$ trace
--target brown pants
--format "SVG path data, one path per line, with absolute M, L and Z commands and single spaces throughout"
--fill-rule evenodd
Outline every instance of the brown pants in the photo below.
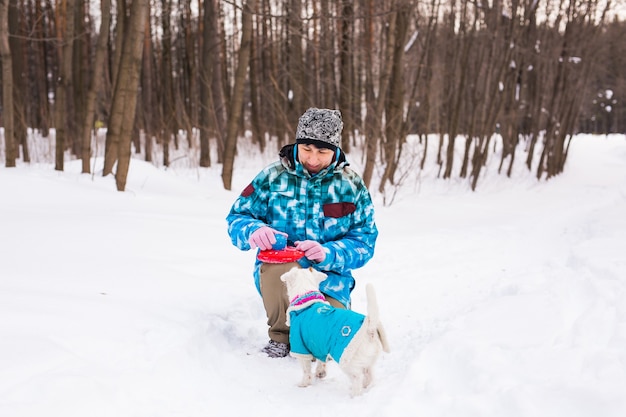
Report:
M 289 271 L 294 267 L 301 267 L 297 262 L 283 264 L 271 264 L 265 263 L 260 266 L 260 281 L 261 293 L 269 327 L 268 334 L 270 339 L 282 343 L 289 344 L 289 326 L 286 325 L 286 313 L 289 303 L 285 284 L 280 279 L 281 275 Z M 345 306 L 335 299 L 325 294 L 324 295 L 327 301 L 334 307 L 343 309 Z

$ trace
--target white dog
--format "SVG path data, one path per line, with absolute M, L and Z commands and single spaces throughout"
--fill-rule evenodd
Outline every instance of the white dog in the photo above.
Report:
M 368 306 L 368 317 L 350 310 L 333 308 L 319 291 L 319 285 L 327 275 L 312 268 L 304 269 L 295 267 L 280 277 L 285 282 L 291 303 L 287 311 L 287 323 L 290 327 L 290 340 L 291 356 L 298 358 L 303 371 L 303 378 L 299 386 L 306 387 L 312 383 L 311 362 L 319 360 L 316 371 L 316 376 L 321 379 L 326 375 L 325 362 L 330 359 L 334 360 L 349 377 L 351 381 L 351 396 L 360 395 L 370 384 L 373 378 L 372 369 L 381 351 L 389 352 L 389 347 L 383 327 L 379 320 L 378 308 L 373 288 L 370 283 L 366 287 Z

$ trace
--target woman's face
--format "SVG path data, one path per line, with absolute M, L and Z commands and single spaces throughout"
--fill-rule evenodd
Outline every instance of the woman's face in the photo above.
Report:
M 316 174 L 323 169 L 329 166 L 333 161 L 335 151 L 325 148 L 319 148 L 311 144 L 298 144 L 298 158 L 300 162 L 310 174 Z

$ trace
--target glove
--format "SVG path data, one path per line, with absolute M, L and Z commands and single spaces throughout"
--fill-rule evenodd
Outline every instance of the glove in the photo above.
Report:
M 303 241 L 299 241 L 295 242 L 295 248 L 303 252 L 304 252 L 306 258 L 314 262 L 320 263 L 326 258 L 326 254 L 321 244 L 315 241 L 311 240 L 307 240 Z
M 286 234 L 278 231 L 268 226 L 262 226 L 251 234 L 249 241 L 251 248 L 258 248 L 262 250 L 267 250 L 272 249 L 272 245 L 276 243 L 276 239 L 275 234 L 281 234 L 286 236 Z

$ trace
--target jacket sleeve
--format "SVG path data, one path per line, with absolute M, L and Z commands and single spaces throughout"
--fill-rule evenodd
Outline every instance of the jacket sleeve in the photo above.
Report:
M 345 236 L 338 240 L 327 242 L 322 245 L 326 252 L 326 257 L 323 262 L 316 265 L 317 268 L 324 271 L 334 271 L 341 274 L 347 271 L 361 267 L 367 263 L 374 255 L 375 245 L 378 233 L 374 218 L 374 207 L 369 192 L 363 183 L 359 180 L 359 192 L 355 204 L 357 209 L 355 213 L 355 218 L 353 226 Z
M 248 241 L 251 234 L 260 227 L 266 225 L 267 205 L 268 197 L 267 174 L 266 169 L 256 176 L 250 184 L 245 188 L 237 199 L 233 204 L 229 213 L 226 218 L 228 226 L 228 233 L 234 246 L 246 251 L 251 249 L 250 245 Z

